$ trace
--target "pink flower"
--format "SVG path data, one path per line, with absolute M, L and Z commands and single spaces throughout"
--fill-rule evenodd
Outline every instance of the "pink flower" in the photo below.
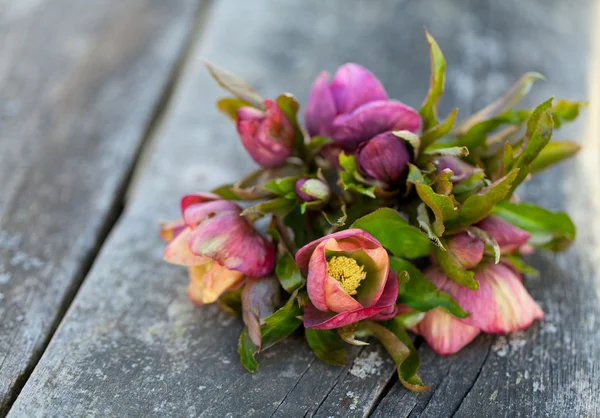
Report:
M 291 123 L 274 100 L 265 100 L 264 104 L 267 111 L 263 111 L 252 107 L 241 107 L 238 111 L 237 129 L 243 144 L 245 148 L 255 162 L 264 167 L 276 167 L 284 164 L 287 159 L 292 153 L 295 136 L 295 132 Z
M 521 247 L 525 246 L 530 237 L 530 233 L 515 226 L 501 218 L 494 215 L 490 215 L 478 223 L 476 226 L 490 234 L 497 242 L 500 248 L 502 254 L 508 254 L 513 253 L 521 249 Z
M 394 130 L 408 130 L 412 132 L 419 131 L 421 124 L 421 119 L 417 111 L 398 101 L 388 99 L 387 93 L 377 78 L 365 68 L 357 64 L 349 63 L 339 67 L 332 81 L 328 83 L 328 73 L 324 72 L 319 75 L 313 84 L 310 94 L 305 114 L 305 120 L 307 128 L 311 136 L 318 135 L 333 137 L 341 147 L 350 151 L 355 150 L 361 142 L 368 140 L 381 133 Z
M 182 200 L 181 204 L 183 219 L 163 226 L 160 235 L 170 241 L 164 252 L 163 257 L 169 263 L 190 266 L 190 298 L 198 303 L 210 303 L 217 299 L 221 293 L 240 283 L 244 277 L 262 277 L 271 273 L 274 267 L 275 257 L 273 245 L 256 230 L 248 220 L 240 215 L 242 209 L 234 203 L 211 194 L 186 195 Z
M 296 255 L 296 261 L 301 270 L 307 274 L 307 289 L 310 301 L 304 312 L 304 324 L 306 328 L 325 329 L 338 328 L 367 318 L 383 320 L 394 316 L 396 311 L 395 303 L 398 292 L 398 284 L 396 276 L 389 270 L 389 258 L 387 252 L 374 237 L 360 229 L 350 229 L 325 236 L 301 248 Z
M 450 293 L 470 316 L 464 319 L 456 318 L 440 308 L 427 312 L 422 321 L 415 327 L 415 331 L 424 337 L 427 342 L 437 354 L 446 355 L 456 353 L 475 338 L 480 331 L 488 333 L 506 333 L 527 328 L 536 320 L 544 318 L 544 313 L 527 291 L 523 285 L 521 276 L 515 271 L 502 263 L 498 264 L 487 262 L 478 266 L 475 272 L 475 278 L 480 284 L 478 291 L 471 290 L 457 284 L 446 276 L 439 267 L 433 266 L 426 269 L 424 273 L 440 290 Z

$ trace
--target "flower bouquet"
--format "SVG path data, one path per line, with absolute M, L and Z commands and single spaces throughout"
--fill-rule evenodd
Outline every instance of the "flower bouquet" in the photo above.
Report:
M 523 286 L 522 273 L 536 274 L 521 256 L 540 248 L 560 252 L 575 238 L 575 228 L 568 216 L 517 200 L 516 187 L 538 172 L 578 151 L 576 143 L 550 140 L 554 128 L 577 117 L 584 103 L 550 99 L 533 109 L 514 109 L 540 74 L 528 72 L 499 99 L 456 124 L 457 108 L 443 120 L 438 119 L 437 104 L 444 91 L 446 62 L 435 40 L 427 32 L 432 70 L 430 90 L 419 111 L 389 97 L 376 77 L 358 64 L 341 65 L 330 82 L 325 71 L 314 81 L 301 126 L 298 119 L 299 104 L 290 93 L 266 100 L 235 75 L 207 61 L 206 66 L 218 83 L 233 95 L 218 101 L 217 107 L 234 121 L 243 146 L 261 168 L 234 184 L 226 184 L 208 193 L 188 194 L 181 199 L 182 219 L 161 225 L 161 235 L 168 243 L 164 253 L 165 261 L 189 267 L 189 298 L 199 306 L 215 302 L 226 311 L 241 315 L 246 326 L 238 339 L 241 362 L 251 372 L 259 368 L 255 356 L 303 326 L 307 343 L 321 361 L 342 365 L 346 360 L 345 344 L 364 345 L 367 337 L 376 337 L 395 361 L 400 381 L 410 390 L 421 391 L 428 389 L 417 375 L 420 361 L 409 332 L 419 335 L 440 355 L 454 354 L 481 333 L 505 333 L 526 328 L 545 314 Z

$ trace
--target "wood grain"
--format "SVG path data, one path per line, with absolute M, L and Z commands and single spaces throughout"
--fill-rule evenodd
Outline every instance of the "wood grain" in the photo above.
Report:
M 162 244 L 157 235 L 157 221 L 176 217 L 179 195 L 207 189 L 236 178 L 254 166 L 243 152 L 229 121 L 214 110 L 214 100 L 224 94 L 209 77 L 198 59 L 189 61 L 144 166 L 140 167 L 127 209 L 105 245 L 53 339 L 11 411 L 10 417 L 49 416 L 324 416 L 452 416 L 553 416 L 598 414 L 599 349 L 597 275 L 591 267 L 598 256 L 596 240 L 587 225 L 591 220 L 592 179 L 581 194 L 575 185 L 590 164 L 575 161 L 553 169 L 527 186 L 521 196 L 553 207 L 569 209 L 582 231 L 577 246 L 559 257 L 536 255 L 531 261 L 543 271 L 540 279 L 527 279 L 527 284 L 549 315 L 542 324 L 504 340 L 484 335 L 457 356 L 441 358 L 422 345 L 422 379 L 434 387 L 424 394 L 410 393 L 394 382 L 394 367 L 376 343 L 361 350 L 353 348 L 347 368 L 333 368 L 318 362 L 298 334 L 259 356 L 261 366 L 258 374 L 247 374 L 237 361 L 236 344 L 242 323 L 212 307 L 197 309 L 185 299 L 186 272 L 161 262 Z M 355 61 L 372 69 L 388 88 L 391 96 L 417 107 L 428 90 L 429 64 L 422 28 L 425 24 L 441 45 L 449 63 L 447 92 L 442 104 L 442 115 L 456 104 L 465 116 L 500 94 L 525 71 L 537 70 L 547 74 L 549 81 L 535 89 L 527 104 L 531 105 L 553 94 L 573 99 L 586 97 L 587 62 L 590 55 L 591 2 L 582 0 L 567 4 L 557 0 L 529 2 L 432 1 L 360 1 L 332 2 L 297 0 L 224 1 L 217 2 L 205 33 L 191 56 L 204 56 L 238 73 L 267 98 L 289 89 L 305 101 L 310 83 L 322 68 L 332 71 L 345 61 Z M 578 124 L 566 133 L 573 136 L 583 131 Z
M 124 188 L 146 131 L 191 31 L 198 2 L 194 0 L 175 0 L 166 5 L 163 1 L 129 0 L 116 2 L 105 0 L 20 0 L 0 3 L 0 274 L 0 416 L 10 403 L 42 353 L 60 318 L 65 311 L 122 204 Z

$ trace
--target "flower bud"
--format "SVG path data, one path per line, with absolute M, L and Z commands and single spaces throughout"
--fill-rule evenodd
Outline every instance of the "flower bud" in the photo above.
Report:
M 466 232 L 461 232 L 448 239 L 447 246 L 449 250 L 461 264 L 464 268 L 469 269 L 478 265 L 482 260 L 484 252 L 484 243 L 477 238 L 471 236 Z
M 392 183 L 397 182 L 400 178 L 406 174 L 411 157 L 403 141 L 390 132 L 386 132 L 378 135 L 368 141 L 361 144 L 357 153 L 357 160 L 359 168 L 362 174 L 385 183 Z
M 241 107 L 238 111 L 237 129 L 243 144 L 245 148 L 255 162 L 264 167 L 270 168 L 282 165 L 292 153 L 295 136 L 295 132 L 291 123 L 274 100 L 265 100 L 266 111 L 262 111 L 258 109 L 250 107 Z
M 305 178 L 301 178 L 296 182 L 295 187 L 295 191 L 299 198 L 305 202 L 323 201 L 324 202 L 328 201 L 330 194 L 330 190 L 328 185 L 322 180 L 313 178 L 309 179 Z

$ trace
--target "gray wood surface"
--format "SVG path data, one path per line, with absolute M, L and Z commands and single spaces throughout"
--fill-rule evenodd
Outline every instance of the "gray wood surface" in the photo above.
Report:
M 44 349 L 120 210 L 126 183 L 145 133 L 191 31 L 198 2 L 194 0 L 159 1 L 129 0 L 116 2 L 107 0 L 19 0 L 0 2 L 0 355 L 0 416 L 18 392 Z
M 572 214 L 581 231 L 575 248 L 560 256 L 536 255 L 530 261 L 543 272 L 539 279 L 527 279 L 527 285 L 547 313 L 547 318 L 524 333 L 504 337 L 482 336 L 457 356 L 441 358 L 422 344 L 422 377 L 433 389 L 423 394 L 409 393 L 396 383 L 393 365 L 378 344 L 351 350 L 347 368 L 334 368 L 318 362 L 298 335 L 259 355 L 260 372 L 250 375 L 239 365 L 236 351 L 241 322 L 214 307 L 196 308 L 186 300 L 186 273 L 161 261 L 162 245 L 157 235 L 157 221 L 178 217 L 178 196 L 232 180 L 254 167 L 237 140 L 233 125 L 214 110 L 214 99 L 223 95 L 195 57 L 204 56 L 239 73 L 267 98 L 287 89 L 305 101 L 309 84 L 322 68 L 332 71 L 345 61 L 356 61 L 375 71 L 393 96 L 417 108 L 428 88 L 429 64 L 422 28 L 425 24 L 441 45 L 449 64 L 447 92 L 442 104 L 443 113 L 458 104 L 464 116 L 496 97 L 525 71 L 539 70 L 550 80 L 536 87 L 527 104 L 533 104 L 553 94 L 573 99 L 588 97 L 586 79 L 589 73 L 592 1 L 483 2 L 479 1 L 348 1 L 264 0 L 248 2 L 225 0 L 216 2 L 203 34 L 193 51 L 144 161 L 138 169 L 127 206 L 43 356 L 11 410 L 10 417 L 53 416 L 326 416 L 451 416 L 598 416 L 600 391 L 599 278 L 594 267 L 598 261 L 598 223 L 592 218 L 600 209 L 597 190 L 598 122 L 591 122 L 588 132 L 580 122 L 564 134 L 586 139 L 586 150 L 578 159 L 550 171 L 527 186 L 520 196 Z

